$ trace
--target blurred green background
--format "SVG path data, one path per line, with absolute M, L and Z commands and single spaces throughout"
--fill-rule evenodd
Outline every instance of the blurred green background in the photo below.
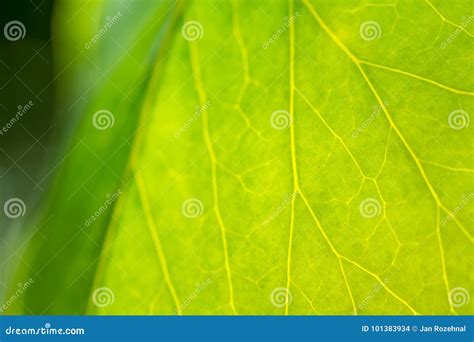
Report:
M 29 217 L 33 217 L 33 209 L 44 196 L 50 180 L 47 176 L 51 169 L 50 162 L 54 160 L 61 131 L 57 129 L 55 106 L 55 72 L 51 36 L 51 24 L 54 1 L 48 0 L 37 1 L 33 0 L 3 0 L 0 5 L 0 15 L 2 27 L 2 38 L 0 42 L 0 121 L 3 128 L 22 107 L 32 102 L 33 106 L 6 132 L 0 136 L 0 202 L 5 203 L 9 198 L 16 197 L 24 199 L 28 204 Z M 5 294 L 7 274 L 11 274 L 11 267 L 18 264 L 23 249 L 18 249 L 19 245 L 26 246 L 24 236 L 26 225 L 19 221 L 14 221 L 3 215 L 0 218 L 0 291 L 2 298 Z M 14 20 L 22 22 L 26 28 L 25 38 L 17 41 L 10 41 L 5 38 L 3 30 L 5 24 Z
M 5 298 L 7 314 L 412 314 L 442 314 L 473 313 L 472 300 L 456 307 L 451 294 L 469 295 L 473 282 L 472 218 L 474 213 L 473 186 L 472 124 L 454 130 L 447 119 L 451 112 L 474 113 L 472 66 L 473 51 L 471 26 L 459 27 L 474 15 L 470 0 L 462 0 L 457 7 L 442 1 L 286 0 L 102 0 L 8 1 L 1 3 L 2 25 L 18 19 L 25 27 L 25 37 L 14 41 L 2 38 L 0 47 L 1 125 L 9 121 L 17 108 L 31 102 L 35 104 L 0 139 L 0 204 L 17 197 L 25 204 L 25 215 L 14 219 L 0 215 L 0 298 Z M 375 215 L 362 212 L 367 200 L 375 205 Z M 455 40 L 442 47 L 453 32 L 458 32 Z M 283 114 L 283 122 L 274 122 L 274 113 Z M 187 203 L 195 204 L 196 213 L 187 211 Z M 375 32 L 375 36 L 362 30 L 368 24 Z M 451 221 L 445 218 L 460 205 Z

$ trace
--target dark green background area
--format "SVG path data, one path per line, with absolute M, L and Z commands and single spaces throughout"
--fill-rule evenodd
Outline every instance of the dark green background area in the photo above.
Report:
M 51 21 L 54 1 L 46 0 L 1 0 L 0 5 L 0 129 L 16 115 L 19 106 L 23 106 L 32 101 L 34 105 L 5 133 L 0 136 L 0 203 L 4 203 L 8 198 L 16 197 L 24 199 L 30 215 L 38 200 L 44 195 L 48 178 L 43 178 L 49 171 L 46 165 L 53 157 L 58 136 L 54 121 L 55 86 L 54 81 L 54 63 L 51 40 Z M 19 225 L 2 215 L 0 221 L 0 295 L 6 290 L 5 278 L 8 272 L 7 267 L 13 259 L 11 253 L 15 239 L 21 232 L 23 225 Z M 16 41 L 10 41 L 5 38 L 3 30 L 5 24 L 13 20 L 21 21 L 26 27 L 26 38 Z

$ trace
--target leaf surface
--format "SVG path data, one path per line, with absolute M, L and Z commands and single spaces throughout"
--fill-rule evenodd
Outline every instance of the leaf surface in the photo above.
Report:
M 138 68 L 151 79 L 144 83 L 135 79 L 134 63 L 143 64 L 154 40 L 144 40 L 135 62 L 108 36 L 98 47 L 106 49 L 91 59 L 98 61 L 109 53 L 127 60 L 91 98 L 74 139 L 78 140 L 57 181 L 47 222 L 31 244 L 32 273 L 41 276 L 22 304 L 32 312 L 82 312 L 104 314 L 473 314 L 473 303 L 458 306 L 451 291 L 459 287 L 472 294 L 473 176 L 474 169 L 472 125 L 453 123 L 451 113 L 473 114 L 472 26 L 460 24 L 474 13 L 466 0 L 453 7 L 436 1 L 367 2 L 363 1 L 197 1 L 186 3 L 178 24 L 139 25 L 127 15 L 111 34 L 126 35 L 125 27 L 137 27 L 136 36 L 168 27 L 169 44 L 160 44 L 153 68 Z M 102 132 L 91 125 L 91 113 L 104 107 L 115 113 L 115 126 Z M 88 228 L 82 222 L 103 204 L 106 193 L 122 192 L 116 202 Z M 113 304 L 102 307 L 93 300 L 96 289 L 106 287 L 113 292 Z M 179 4 L 158 1 L 155 9 L 174 19 L 181 13 Z M 183 28 L 196 21 L 197 39 Z M 123 95 L 123 86 L 130 91 L 130 102 Z M 441 46 L 454 32 L 458 32 L 445 47 Z M 370 23 L 376 35 L 363 28 Z

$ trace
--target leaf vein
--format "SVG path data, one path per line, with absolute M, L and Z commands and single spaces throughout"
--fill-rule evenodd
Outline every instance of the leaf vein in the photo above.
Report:
M 302 0 L 305 5 L 309 10 L 313 17 L 328 35 L 347 55 L 359 70 L 372 93 L 377 100 L 391 126 L 396 133 L 415 163 L 424 181 L 438 206 L 448 213 L 450 212 L 441 201 L 437 193 L 434 189 L 426 174 L 424 169 L 419 159 L 397 126 L 380 97 L 361 65 L 360 61 L 339 39 L 331 30 L 316 11 L 312 5 L 306 0 Z M 462 231 L 472 243 L 474 241 L 472 237 L 464 226 L 454 217 L 453 219 Z
M 150 204 L 148 195 L 147 195 L 145 182 L 142 174 L 136 174 L 135 178 L 141 202 L 145 215 L 150 234 L 152 238 L 165 280 L 165 281 L 173 299 L 177 312 L 180 316 L 182 314 L 181 307 L 179 298 L 175 288 L 173 284 L 167 264 L 166 258 L 163 250 L 160 238 L 153 216 Z
M 203 137 L 211 162 L 211 174 L 213 198 L 213 209 L 215 213 L 221 233 L 221 237 L 224 251 L 224 260 L 229 291 L 230 306 L 234 314 L 237 314 L 234 301 L 234 295 L 231 271 L 230 267 L 226 227 L 224 223 L 220 212 L 218 191 L 217 176 L 217 160 L 209 132 L 208 115 L 208 111 L 205 111 L 202 116 L 202 131 Z M 198 49 L 195 42 L 189 42 L 190 53 L 192 70 L 193 70 L 193 77 L 196 89 L 202 107 L 207 101 L 207 97 L 206 92 L 202 83 Z

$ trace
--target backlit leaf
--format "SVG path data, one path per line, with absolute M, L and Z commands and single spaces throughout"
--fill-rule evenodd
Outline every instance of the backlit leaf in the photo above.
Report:
M 471 2 L 414 1 L 378 2 L 356 1 L 197 0 L 185 3 L 166 1 L 95 2 L 81 9 L 79 2 L 63 2 L 56 28 L 63 44 L 57 46 L 61 63 L 67 64 L 79 52 L 74 48 L 88 40 L 120 10 L 122 16 L 89 48 L 82 51 L 67 81 L 77 87 L 64 96 L 70 105 L 82 93 L 85 105 L 74 110 L 82 114 L 67 151 L 59 159 L 59 170 L 42 221 L 25 257 L 31 267 L 23 266 L 19 277 L 36 280 L 23 299 L 10 308 L 13 312 L 124 314 L 472 314 L 472 245 L 474 202 L 472 123 L 474 84 L 472 69 L 474 23 Z M 106 129 L 96 129 L 92 116 L 99 111 L 105 121 Z M 87 34 L 77 31 L 78 26 L 87 27 Z

